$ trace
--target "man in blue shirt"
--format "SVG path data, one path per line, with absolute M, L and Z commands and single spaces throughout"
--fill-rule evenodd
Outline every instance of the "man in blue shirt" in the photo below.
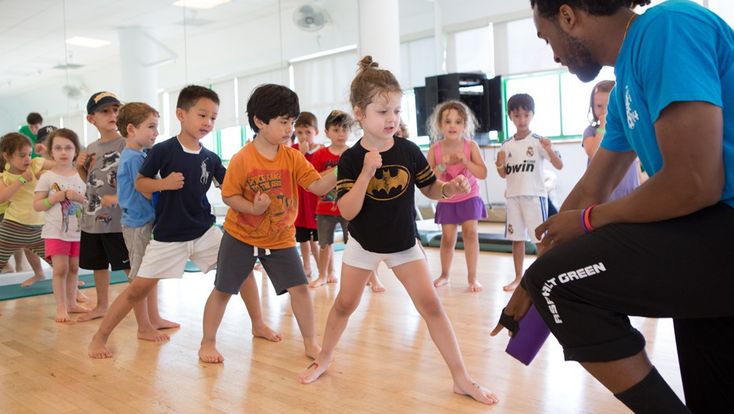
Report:
M 638 16 L 630 8 L 647 4 L 650 0 L 531 0 L 538 36 L 550 44 L 556 59 L 584 82 L 596 78 L 602 66 L 614 66 L 617 84 L 610 97 L 605 138 L 586 172 L 562 206 L 561 212 L 535 230 L 549 251 L 530 268 L 503 313 L 519 321 L 533 302 L 562 346 L 567 360 L 576 360 L 634 412 L 718 412 L 734 406 L 734 353 L 730 349 L 734 340 L 734 266 L 729 259 L 734 223 L 734 46 L 734 31 L 715 14 L 689 1 L 670 0 Z M 673 317 L 687 409 L 647 359 L 644 337 L 630 325 L 628 316 Z M 605 202 L 636 156 L 652 177 L 628 196 L 612 202 Z M 499 324 L 493 334 L 503 329 Z

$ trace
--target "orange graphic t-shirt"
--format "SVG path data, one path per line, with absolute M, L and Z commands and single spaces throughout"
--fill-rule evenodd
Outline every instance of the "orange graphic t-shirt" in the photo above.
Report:
M 245 243 L 260 248 L 276 249 L 294 247 L 296 243 L 295 238 L 295 222 L 298 211 L 298 185 L 307 188 L 321 176 L 298 150 L 283 145 L 279 146 L 275 159 L 267 159 L 258 152 L 253 143 L 249 143 L 233 156 L 228 167 L 221 189 L 223 197 L 241 196 L 250 202 L 260 190 L 271 198 L 271 203 L 262 215 L 243 214 L 230 208 L 225 217 L 224 228 L 231 236 Z

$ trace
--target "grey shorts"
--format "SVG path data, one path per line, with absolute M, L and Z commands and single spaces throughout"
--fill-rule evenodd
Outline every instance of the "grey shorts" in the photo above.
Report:
M 324 215 L 317 215 L 318 242 L 320 247 L 325 247 L 334 243 L 334 235 L 337 222 L 340 223 L 344 239 L 344 243 L 346 243 L 348 239 L 348 233 L 347 228 L 348 224 L 348 220 L 340 216 Z
M 277 294 L 282 295 L 290 288 L 308 283 L 296 247 L 281 249 L 264 249 L 256 248 L 233 237 L 225 231 L 222 238 L 218 257 L 217 268 L 214 285 L 217 290 L 234 295 L 239 293 L 241 286 L 252 270 L 257 258 L 260 261 L 272 283 Z
M 140 227 L 130 227 L 123 225 L 122 228 L 122 232 L 125 244 L 128 250 L 130 270 L 128 276 L 129 280 L 132 280 L 137 275 L 145 253 L 145 251 L 151 239 L 152 229 L 152 222 Z

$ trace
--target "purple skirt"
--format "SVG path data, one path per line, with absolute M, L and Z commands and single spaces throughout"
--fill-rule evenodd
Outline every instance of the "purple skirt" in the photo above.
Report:
M 477 220 L 487 217 L 486 209 L 482 199 L 477 196 L 463 201 L 454 203 L 440 202 L 437 204 L 434 221 L 438 224 L 461 224 L 466 221 L 471 220 Z

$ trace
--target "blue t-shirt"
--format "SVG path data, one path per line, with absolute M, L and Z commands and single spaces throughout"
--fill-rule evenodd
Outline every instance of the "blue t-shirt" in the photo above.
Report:
M 135 150 L 130 148 L 125 148 L 121 154 L 118 168 L 117 179 L 117 184 L 118 203 L 122 210 L 121 224 L 130 227 L 141 227 L 148 223 L 153 221 L 155 217 L 155 211 L 152 202 L 146 198 L 135 189 L 135 181 L 146 156 L 144 152 Z
M 721 200 L 734 207 L 734 31 L 720 18 L 708 10 L 690 1 L 670 0 L 648 10 L 631 25 L 616 62 L 615 71 L 617 84 L 610 95 L 606 131 L 601 147 L 618 152 L 635 150 L 647 173 L 651 176 L 661 169 L 663 161 L 656 139 L 654 125 L 663 110 L 672 103 L 697 101 L 708 102 L 721 108 L 723 113 L 723 149 L 725 180 Z M 692 140 L 696 137 L 680 137 Z
M 214 178 L 219 183 L 223 182 L 226 170 L 218 156 L 202 146 L 198 152 L 186 151 L 179 142 L 176 136 L 154 146 L 149 153 L 139 171 L 142 176 L 150 178 L 165 177 L 174 172 L 180 172 L 185 176 L 183 189 L 162 191 L 155 204 L 155 220 L 153 230 L 153 238 L 158 241 L 167 242 L 191 241 L 203 235 L 214 224 L 215 218 L 211 212 L 211 208 L 206 195 Z

